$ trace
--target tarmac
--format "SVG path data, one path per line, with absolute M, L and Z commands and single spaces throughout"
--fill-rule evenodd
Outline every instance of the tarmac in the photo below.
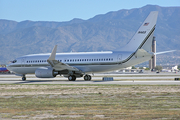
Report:
M 77 80 L 75 81 L 68 81 L 67 78 L 61 77 L 59 76 L 55 78 L 47 78 L 45 79 L 37 78 L 33 75 L 26 75 L 27 79 L 26 81 L 22 81 L 21 78 L 11 74 L 8 74 L 0 75 L 0 84 L 106 84 L 125 85 L 180 85 L 180 80 L 173 80 L 176 78 L 180 78 L 180 73 L 174 74 L 167 74 L 161 73 L 163 74 L 97 74 L 93 76 L 91 81 L 84 81 L 83 78 L 77 78 Z M 103 81 L 102 79 L 104 76 L 113 77 L 114 80 L 112 81 Z

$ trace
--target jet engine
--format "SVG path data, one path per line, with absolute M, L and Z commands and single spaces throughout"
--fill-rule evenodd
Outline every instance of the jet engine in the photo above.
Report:
M 52 78 L 57 77 L 55 76 L 59 73 L 57 72 L 55 72 L 52 68 L 48 67 L 41 67 L 37 69 L 36 68 L 35 75 L 36 77 L 41 78 Z

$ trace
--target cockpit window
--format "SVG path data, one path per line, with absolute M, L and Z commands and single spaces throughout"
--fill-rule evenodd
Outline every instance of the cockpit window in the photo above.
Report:
M 18 60 L 13 60 L 12 63 L 16 63 L 17 61 Z

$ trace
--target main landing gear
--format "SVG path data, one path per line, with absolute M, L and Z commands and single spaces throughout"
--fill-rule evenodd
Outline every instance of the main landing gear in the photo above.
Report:
M 76 76 L 74 75 L 69 75 L 68 78 L 69 81 L 75 81 L 76 80 Z M 84 78 L 85 81 L 91 81 L 91 76 L 89 75 L 85 75 Z
M 91 81 L 91 76 L 89 75 L 85 75 L 84 78 L 85 81 Z

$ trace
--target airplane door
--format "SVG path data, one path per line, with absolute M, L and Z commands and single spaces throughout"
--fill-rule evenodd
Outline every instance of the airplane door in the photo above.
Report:
M 26 60 L 25 62 L 26 58 L 22 58 L 21 61 L 21 67 L 25 67 L 25 66 Z
M 121 64 L 122 58 L 122 54 L 119 54 L 117 58 L 117 63 L 120 64 Z

